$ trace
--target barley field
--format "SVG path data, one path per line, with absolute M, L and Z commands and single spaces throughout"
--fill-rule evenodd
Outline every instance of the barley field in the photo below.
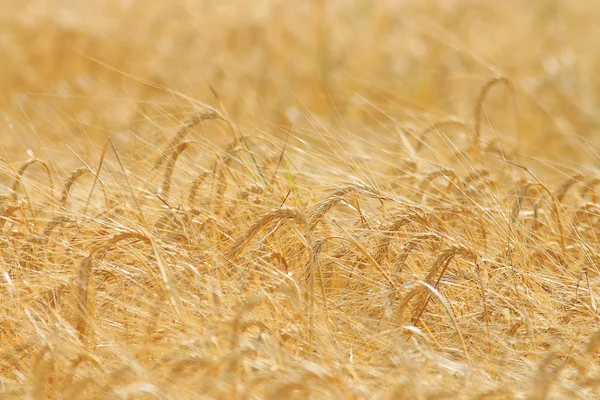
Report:
M 600 399 L 600 52 L 600 2 L 590 0 L 471 1 L 467 0 L 257 0 L 250 2 L 239 0 L 2 0 L 0 24 L 0 399 Z

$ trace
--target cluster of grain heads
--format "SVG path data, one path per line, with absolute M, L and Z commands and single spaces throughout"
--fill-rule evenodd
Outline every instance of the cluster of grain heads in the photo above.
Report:
M 409 240 L 405 242 L 398 252 L 398 256 L 395 261 L 395 265 L 396 265 L 394 269 L 395 273 L 394 275 L 398 277 L 402 274 L 403 266 L 410 254 L 414 252 L 416 247 L 428 241 L 430 241 L 438 246 L 440 244 L 443 238 L 439 233 L 435 232 L 425 232 L 416 235 Z M 386 245 L 386 250 L 388 247 Z
M 346 185 L 317 200 L 307 193 L 293 208 L 284 205 L 293 190 L 300 190 L 276 175 L 285 154 L 293 156 L 294 147 L 272 145 L 275 156 L 263 159 L 245 144 L 248 137 L 231 141 L 216 160 L 190 168 L 182 155 L 198 142 L 184 138 L 192 124 L 180 132 L 162 152 L 156 165 L 164 174 L 155 193 L 143 205 L 134 190 L 144 185 L 146 177 L 123 172 L 126 184 L 110 181 L 108 172 L 81 167 L 66 176 L 61 193 L 35 212 L 28 197 L 30 186 L 24 178 L 35 164 L 47 172 L 47 189 L 53 196 L 53 177 L 47 164 L 34 158 L 15 169 L 10 194 L 2 199 L 0 227 L 9 238 L 0 247 L 2 258 L 21 261 L 19 275 L 10 277 L 15 287 L 19 278 L 55 274 L 57 282 L 45 285 L 35 307 L 45 307 L 62 318 L 81 349 L 97 355 L 97 345 L 123 335 L 129 340 L 168 347 L 177 338 L 202 333 L 190 340 L 193 356 L 180 349 L 143 357 L 158 359 L 151 367 L 164 372 L 168 382 L 149 387 L 124 378 L 121 393 L 138 394 L 172 388 L 181 375 L 222 378 L 223 387 L 214 391 L 231 396 L 258 370 L 280 371 L 291 363 L 332 359 L 320 365 L 297 366 L 296 374 L 262 392 L 276 396 L 311 391 L 316 384 L 325 392 L 349 375 L 357 376 L 365 372 L 340 372 L 330 365 L 350 365 L 348 353 L 360 368 L 390 361 L 393 351 L 414 352 L 431 360 L 450 359 L 463 367 L 483 362 L 489 350 L 508 355 L 518 351 L 537 352 L 543 342 L 534 288 L 548 286 L 561 297 L 573 296 L 590 314 L 597 314 L 597 245 L 593 231 L 600 219 L 600 208 L 594 201 L 598 181 L 578 173 L 556 185 L 519 180 L 515 194 L 504 190 L 515 182 L 507 182 L 491 167 L 477 166 L 465 172 L 453 166 L 436 166 L 433 172 L 408 171 L 422 180 L 414 186 L 403 179 L 386 192 L 377 185 Z M 557 352 L 539 360 L 532 374 L 531 397 L 548 396 L 553 382 L 565 373 L 558 361 L 568 360 L 590 382 L 593 378 L 590 366 L 599 340 L 592 339 L 589 350 L 572 355 Z M 73 189 L 90 171 L 103 190 L 105 201 L 86 208 Z M 80 379 L 74 375 L 65 379 L 65 394 L 80 388 L 110 387 L 103 379 Z M 96 363 L 73 357 L 73 372 L 84 366 L 98 370 Z M 434 186 L 443 179 L 442 196 L 434 196 Z M 180 184 L 189 191 L 177 206 Z M 41 367 L 35 371 L 47 381 L 47 372 Z M 565 279 L 564 287 L 557 289 L 553 282 Z M 47 359 L 51 351 L 43 350 L 38 358 Z M 486 390 L 489 395 L 502 391 Z
M 498 190 L 498 184 L 492 173 L 489 169 L 483 168 L 477 168 L 463 178 L 462 185 L 464 189 L 464 195 L 469 198 L 473 199 L 477 198 L 479 193 L 482 189 L 487 187 L 492 190 Z

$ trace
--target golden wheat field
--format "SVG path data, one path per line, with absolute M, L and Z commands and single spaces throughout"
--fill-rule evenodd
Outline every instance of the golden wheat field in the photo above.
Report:
M 589 0 L 472 1 L 464 0 L 303 0 L 152 0 L 2 0 L 0 20 L 0 399 L 592 399 L 600 397 L 600 168 L 600 2 Z

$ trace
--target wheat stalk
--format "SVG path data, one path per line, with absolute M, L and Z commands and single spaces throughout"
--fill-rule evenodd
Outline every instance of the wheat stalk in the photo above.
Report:
M 193 127 L 204 121 L 218 119 L 223 119 L 223 118 L 217 109 L 207 108 L 207 109 L 199 111 L 186 121 L 180 129 L 176 132 L 174 137 L 165 148 L 160 157 L 155 162 L 153 167 L 155 171 L 160 168 L 168 156 L 168 154 L 173 152 L 181 143 Z
M 493 87 L 503 83 L 512 93 L 513 89 L 513 86 L 507 78 L 502 76 L 498 76 L 490 79 L 484 84 L 480 91 L 477 99 L 475 103 L 473 127 L 474 136 L 471 149 L 476 149 L 477 151 L 481 151 L 481 122 L 483 118 L 484 103 L 488 94 Z
M 64 184 L 60 199 L 60 203 L 65 208 L 71 190 L 74 183 L 82 176 L 91 171 L 86 167 L 80 167 L 72 172 L 67 179 Z
M 173 151 L 169 160 L 167 164 L 162 186 L 161 191 L 162 195 L 166 198 L 168 198 L 170 193 L 172 176 L 174 171 L 175 165 L 179 156 L 184 152 L 187 147 L 196 142 L 192 141 L 185 141 L 178 144 Z

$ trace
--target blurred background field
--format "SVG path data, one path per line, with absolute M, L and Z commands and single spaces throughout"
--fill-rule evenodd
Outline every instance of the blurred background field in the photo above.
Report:
M 91 143 L 101 143 L 108 134 L 119 140 L 144 146 L 187 117 L 198 101 L 217 105 L 207 82 L 217 91 L 229 117 L 239 123 L 249 122 L 253 128 L 277 132 L 292 124 L 300 128 L 320 122 L 343 134 L 368 130 L 375 141 L 394 135 L 389 125 L 406 124 L 421 127 L 447 117 L 471 118 L 479 89 L 493 76 L 504 75 L 512 81 L 518 112 L 514 113 L 509 95 L 501 89 L 492 93 L 487 117 L 496 134 L 524 146 L 523 151 L 552 154 L 552 161 L 570 168 L 595 159 L 599 80 L 594 42 L 599 33 L 596 21 L 600 7 L 594 1 L 510 1 L 501 3 L 462 1 L 309 1 L 291 5 L 287 2 L 262 0 L 246 4 L 233 1 L 134 2 L 105 0 L 91 3 L 75 1 L 7 1 L 3 3 L 1 36 L 2 60 L 0 75 L 5 152 L 30 147 L 57 148 L 54 143 L 76 141 L 83 152 Z
M 595 398 L 600 377 L 598 357 L 598 221 L 600 71 L 600 3 L 594 1 L 342 0 L 280 1 L 3 0 L 0 12 L 0 267 L 2 271 L 0 317 L 0 393 L 17 398 L 304 398 Z

